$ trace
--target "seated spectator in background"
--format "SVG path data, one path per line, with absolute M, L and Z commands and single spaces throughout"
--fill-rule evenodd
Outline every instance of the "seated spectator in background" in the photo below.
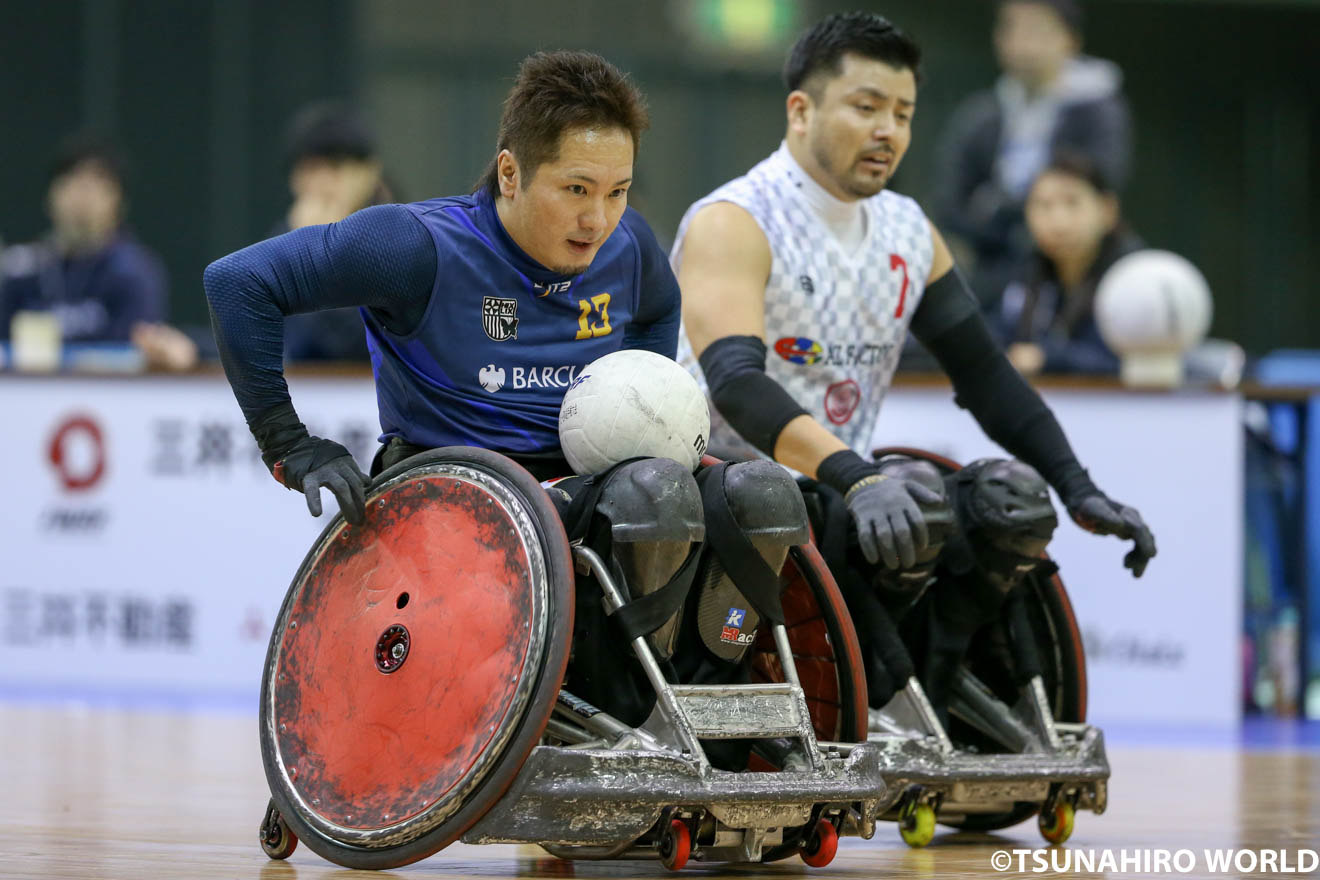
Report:
M 934 217 L 955 246 L 971 258 L 973 288 L 989 309 L 1011 279 L 1017 277 L 1030 246 L 1021 211 L 1028 188 L 1054 152 L 1068 150 L 1087 156 L 1118 190 L 1125 182 L 1131 155 L 1130 110 L 1121 90 L 1122 72 L 1111 62 L 1081 55 L 1082 15 L 1076 0 L 1001 0 L 994 32 L 994 46 L 1003 73 L 993 89 L 972 95 L 956 110 L 940 142 Z
M 118 342 L 135 344 L 141 349 L 149 366 L 185 369 L 196 363 L 196 347 L 182 333 L 163 324 L 167 303 L 166 273 L 159 258 L 133 238 L 124 226 L 125 192 L 122 162 L 116 152 L 106 144 L 83 136 L 67 141 L 56 155 L 49 176 L 47 207 L 52 226 L 46 239 L 0 251 L 0 339 L 8 339 L 14 314 L 23 311 L 49 312 L 57 316 L 65 343 Z
M 279 234 L 302 227 L 336 222 L 361 209 L 395 201 L 385 183 L 374 132 L 352 108 L 336 102 L 319 102 L 303 108 L 294 118 L 286 135 L 289 185 L 293 200 L 285 219 L 271 233 Z M 356 309 L 339 309 L 289 316 L 285 323 L 285 355 L 288 360 L 363 361 L 368 359 L 364 324 Z
M 1100 336 L 1093 310 L 1096 289 L 1105 272 L 1120 258 L 1145 246 L 1121 221 L 1119 199 L 1094 163 L 1077 153 L 1059 153 L 1037 177 L 1029 191 L 1024 214 L 1035 248 L 1029 259 L 1023 280 L 1009 285 L 1000 303 L 998 323 L 1009 361 L 1024 375 L 1047 373 L 1117 374 L 1119 361 Z

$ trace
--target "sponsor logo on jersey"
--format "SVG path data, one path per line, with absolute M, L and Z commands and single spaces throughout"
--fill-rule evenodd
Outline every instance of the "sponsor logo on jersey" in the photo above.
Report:
M 505 371 L 501 368 L 497 368 L 494 364 L 490 364 L 480 369 L 478 378 L 481 386 L 487 391 L 491 393 L 495 393 L 503 387 L 506 377 Z
M 566 281 L 554 282 L 547 284 L 533 283 L 533 289 L 535 294 L 538 298 L 547 296 L 551 294 L 565 292 L 569 290 L 573 282 L 572 279 Z
M 482 302 L 482 326 L 487 336 L 494 341 L 504 341 L 517 338 L 517 300 L 486 296 Z
M 819 342 L 805 337 L 783 337 L 774 344 L 775 352 L 783 359 L 793 364 L 844 367 L 871 367 L 880 364 L 893 350 L 893 344 Z
M 787 362 L 803 365 L 815 364 L 821 359 L 823 350 L 821 345 L 815 341 L 804 337 L 782 337 L 774 343 L 774 351 Z
M 495 393 L 507 384 L 513 389 L 518 390 L 530 388 L 549 388 L 566 390 L 586 376 L 579 376 L 580 365 L 570 365 L 542 367 L 532 367 L 514 366 L 509 369 L 507 375 L 504 367 L 489 364 L 479 370 L 478 381 L 487 392 Z
M 827 417 L 833 424 L 842 425 L 849 421 L 860 403 L 861 393 L 860 388 L 854 380 L 848 379 L 828 386 L 825 396 L 824 406 Z
M 740 632 L 745 619 L 746 611 L 742 609 L 731 607 L 728 612 L 720 637 L 720 641 L 728 644 L 743 645 L 751 644 L 755 638 L 755 630 L 749 633 Z

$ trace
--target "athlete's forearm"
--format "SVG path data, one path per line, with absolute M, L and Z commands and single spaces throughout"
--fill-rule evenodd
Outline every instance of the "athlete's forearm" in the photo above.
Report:
M 776 443 L 773 456 L 776 461 L 814 479 L 821 478 L 818 470 L 822 462 L 834 453 L 848 449 L 845 443 L 808 414 L 802 414 L 790 421 L 780 433 Z

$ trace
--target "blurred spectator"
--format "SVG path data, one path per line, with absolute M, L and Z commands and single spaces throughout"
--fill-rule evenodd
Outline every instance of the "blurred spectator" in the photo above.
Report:
M 365 207 L 388 203 L 395 200 L 384 180 L 374 132 L 352 108 L 336 102 L 319 102 L 303 108 L 294 118 L 286 135 L 286 153 L 289 170 L 288 182 L 293 201 L 284 221 L 273 230 L 277 234 L 306 226 L 336 222 Z M 285 353 L 288 360 L 358 361 L 368 359 L 364 324 L 355 309 L 337 309 L 287 317 L 285 324 Z
M 1131 154 L 1130 110 L 1121 90 L 1122 73 L 1114 63 L 1081 55 L 1082 15 L 1077 0 L 1001 0 L 994 32 L 994 46 L 1003 73 L 993 89 L 970 96 L 956 111 L 939 144 L 935 220 L 972 260 L 972 284 L 984 305 L 991 308 L 1009 280 L 1016 277 L 1030 246 L 1022 215 L 1022 206 L 1029 186 L 1054 152 L 1064 149 L 1082 153 L 1097 165 L 1106 180 L 1120 190 L 1126 178 Z
M 1095 164 L 1080 154 L 1063 152 L 1056 155 L 1031 185 L 1025 207 L 1025 218 L 1035 248 L 1028 260 L 1023 281 L 1008 285 L 998 309 L 999 327 L 1009 360 L 1025 375 L 1040 373 L 1118 373 L 1118 359 L 1101 338 L 1093 313 L 1096 289 L 1103 275 L 1118 259 L 1145 246 L 1121 221 L 1119 199 Z
M 8 339 L 14 314 L 21 311 L 49 312 L 57 316 L 65 343 L 103 342 L 133 343 L 141 350 L 148 365 L 183 370 L 196 364 L 196 348 L 186 336 L 163 323 L 167 302 L 166 276 L 159 257 L 135 240 L 124 226 L 125 194 L 123 167 L 120 157 L 108 144 L 86 137 L 76 137 L 63 144 L 50 167 L 46 207 L 53 227 L 41 241 L 9 247 L 0 253 L 0 339 Z

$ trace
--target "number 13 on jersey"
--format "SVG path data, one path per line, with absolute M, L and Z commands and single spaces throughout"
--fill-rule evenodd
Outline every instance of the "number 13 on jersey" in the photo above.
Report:
M 579 340 L 610 335 L 612 329 L 609 322 L 608 309 L 611 296 L 608 292 L 593 296 L 589 299 L 580 299 L 578 303 L 580 308 L 579 327 L 575 339 Z

